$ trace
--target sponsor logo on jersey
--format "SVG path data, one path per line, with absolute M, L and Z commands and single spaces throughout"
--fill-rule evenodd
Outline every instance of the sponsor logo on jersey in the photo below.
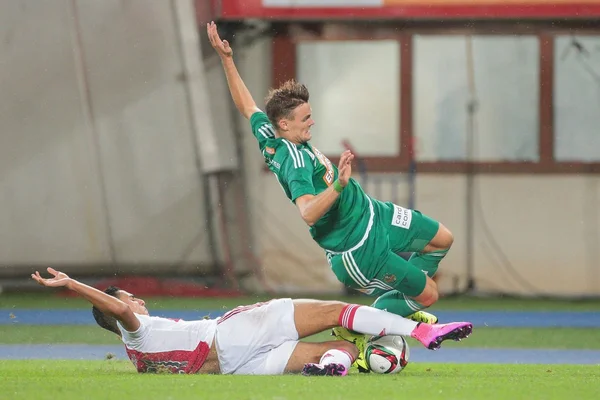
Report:
M 387 283 L 394 283 L 396 280 L 396 276 L 393 274 L 385 274 L 383 280 Z
M 321 164 L 325 167 L 326 171 L 323 177 L 323 179 L 328 186 L 332 185 L 334 180 L 335 175 L 333 166 L 330 160 L 322 153 L 318 149 L 313 146 L 312 149 L 314 154 Z
M 275 149 L 270 147 L 266 147 L 265 149 L 266 153 L 271 154 L 269 155 L 274 155 L 275 153 Z
M 143 360 L 146 372 L 151 373 L 179 373 L 183 374 L 185 369 L 187 366 L 187 361 L 178 362 L 176 361 L 155 361 Z
M 270 166 L 271 165 L 275 167 L 276 169 L 280 169 L 281 168 L 280 163 L 279 163 L 272 159 L 266 159 L 266 163 Z
M 394 212 L 391 224 L 398 227 L 406 229 L 410 228 L 412 218 L 412 214 L 410 210 L 396 205 L 394 205 Z

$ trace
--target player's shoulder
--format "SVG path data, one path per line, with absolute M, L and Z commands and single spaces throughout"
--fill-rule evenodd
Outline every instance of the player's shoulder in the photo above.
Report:
M 254 135 L 261 141 L 267 140 L 275 138 L 275 130 L 273 126 L 265 113 L 257 109 L 257 111 L 252 114 L 250 118 L 250 122 Z
M 271 125 L 270 121 L 267 115 L 261 110 L 260 109 L 256 108 L 252 115 L 250 117 L 250 121 L 251 125 L 255 126 L 259 125 L 263 125 L 267 124 Z
M 275 149 L 279 157 L 288 157 L 292 153 L 296 154 L 296 145 L 284 138 L 279 137 L 268 141 Z
M 295 144 L 286 139 L 278 138 L 277 141 L 277 145 L 274 150 L 276 152 L 274 156 L 277 159 L 281 161 L 282 165 L 285 165 L 295 169 L 305 167 L 310 165 L 312 161 L 310 156 L 311 155 L 304 151 L 303 146 Z
M 157 317 L 153 317 L 148 315 L 134 313 L 134 316 L 137 318 L 141 325 L 147 326 L 151 326 Z
M 139 322 L 139 327 L 134 331 L 127 331 L 120 321 L 117 321 L 117 326 L 122 334 L 122 339 L 127 340 L 137 338 L 144 336 L 144 334 L 152 329 L 152 320 L 150 316 L 136 313 L 133 313 L 133 315 Z
M 175 319 L 149 315 L 141 314 L 134 313 L 134 314 L 140 322 L 141 323 L 147 326 L 152 326 L 160 324 L 170 323 L 171 321 L 175 321 Z

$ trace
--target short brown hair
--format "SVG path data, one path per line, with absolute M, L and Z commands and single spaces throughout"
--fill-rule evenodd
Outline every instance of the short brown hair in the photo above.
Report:
M 270 90 L 265 100 L 266 106 L 266 113 L 273 126 L 277 127 L 277 123 L 283 118 L 291 118 L 293 110 L 299 106 L 309 101 L 309 92 L 306 86 L 297 82 L 293 79 L 285 82 L 279 88 Z

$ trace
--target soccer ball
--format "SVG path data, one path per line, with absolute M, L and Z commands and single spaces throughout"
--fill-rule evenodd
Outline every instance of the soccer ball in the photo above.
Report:
M 384 374 L 393 374 L 402 371 L 408 363 L 410 352 L 409 347 L 406 341 L 402 336 L 387 335 L 385 336 L 375 336 L 368 341 L 365 350 L 365 358 L 370 370 L 375 373 Z

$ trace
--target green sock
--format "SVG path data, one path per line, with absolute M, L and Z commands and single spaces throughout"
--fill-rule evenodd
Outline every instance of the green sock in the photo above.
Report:
M 392 290 L 377 298 L 371 306 L 375 308 L 405 317 L 409 316 L 416 312 L 427 308 L 396 290 Z M 428 277 L 433 277 L 437 271 L 440 262 L 445 256 L 449 249 L 445 249 L 427 253 L 415 253 L 410 257 L 409 262 L 421 270 L 427 273 Z
M 392 290 L 377 298 L 371 306 L 372 307 L 382 310 L 404 317 L 406 317 L 418 311 L 427 308 L 396 290 Z
M 440 261 L 444 258 L 447 253 L 449 249 L 441 250 L 426 253 L 415 253 L 410 257 L 409 262 L 418 268 L 427 273 L 428 277 L 433 277 L 437 271 Z

